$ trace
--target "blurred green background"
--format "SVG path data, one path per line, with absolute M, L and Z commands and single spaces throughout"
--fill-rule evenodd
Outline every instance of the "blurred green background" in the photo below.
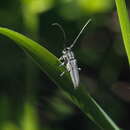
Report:
M 88 26 L 78 41 L 73 50 L 75 53 L 79 65 L 82 69 L 80 73 L 80 82 L 86 86 L 86 90 L 94 97 L 99 104 L 117 124 L 117 125 L 125 130 L 130 130 L 130 85 L 130 72 L 127 58 L 122 39 L 116 10 L 114 0 L 36 0 L 1 0 L 0 7 L 0 26 L 9 28 L 21 33 L 40 43 L 59 58 L 63 47 L 63 36 L 59 30 L 50 24 L 57 22 L 62 25 L 67 35 L 68 45 L 70 45 L 88 19 L 91 17 L 92 21 Z M 70 101 L 66 93 L 58 89 L 54 83 L 42 72 L 39 69 L 24 53 L 21 49 L 20 49 L 9 39 L 0 35 L 0 130 L 74 130 L 98 130 L 97 126 L 91 121 L 74 105 Z M 130 2 L 127 0 L 127 6 L 130 7 Z

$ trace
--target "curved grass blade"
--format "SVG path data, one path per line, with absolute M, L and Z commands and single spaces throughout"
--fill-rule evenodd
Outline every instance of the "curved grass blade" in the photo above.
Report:
M 118 15 L 121 28 L 121 30 L 123 38 L 126 51 L 128 58 L 129 64 L 130 66 L 130 24 L 129 20 L 128 13 L 125 2 L 125 0 L 115 0 L 116 4 L 117 10 Z
M 0 34 L 2 34 L 8 37 L 14 41 L 19 46 L 30 56 L 32 57 L 32 58 L 35 62 L 55 83 L 59 88 L 61 88 L 66 91 L 67 94 L 71 97 L 71 101 L 79 107 L 89 118 L 97 124 L 100 129 L 105 130 L 120 130 L 118 127 L 103 110 L 89 94 L 84 90 L 82 86 L 75 90 L 74 88 L 73 90 L 73 85 L 69 75 L 69 73 L 65 73 L 62 77 L 58 76 L 62 73 L 61 72 L 65 71 L 64 68 L 59 67 L 60 62 L 57 57 L 53 55 L 53 54 L 43 47 L 34 41 L 14 31 L 4 28 L 1 27 L 0 30 Z

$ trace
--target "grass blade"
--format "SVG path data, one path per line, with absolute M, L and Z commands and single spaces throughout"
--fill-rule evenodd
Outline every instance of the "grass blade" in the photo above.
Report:
M 128 14 L 125 2 L 125 0 L 115 0 L 116 4 L 117 10 L 118 15 L 121 28 L 122 35 L 123 37 L 124 43 L 128 58 L 129 63 L 130 65 L 130 26 Z
M 29 55 L 30 55 L 35 62 L 55 83 L 59 88 L 61 88 L 67 92 L 67 93 L 71 98 L 73 103 L 77 105 L 86 115 L 98 125 L 101 129 L 106 130 L 119 130 L 119 129 L 116 125 L 110 118 L 96 102 L 83 88 L 82 86 L 77 89 L 73 89 L 73 85 L 69 75 L 67 72 L 63 77 L 58 76 L 66 69 L 64 68 L 59 67 L 60 62 L 56 56 L 55 56 L 46 49 L 37 43 L 30 39 L 14 31 L 4 28 L 0 28 L 0 34 L 2 34 L 10 38 L 15 41 L 15 43 L 23 49 Z

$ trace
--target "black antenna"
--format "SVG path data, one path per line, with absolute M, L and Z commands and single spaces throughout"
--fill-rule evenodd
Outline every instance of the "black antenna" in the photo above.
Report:
M 58 26 L 62 32 L 63 33 L 64 41 L 64 46 L 65 48 L 66 38 L 66 34 L 64 30 L 61 25 L 57 23 L 53 23 L 52 25 L 54 26 Z
M 86 23 L 81 30 L 78 35 L 70 46 L 69 48 L 71 49 L 75 44 L 77 41 L 79 37 L 82 33 L 87 25 L 91 22 L 91 19 L 89 19 Z

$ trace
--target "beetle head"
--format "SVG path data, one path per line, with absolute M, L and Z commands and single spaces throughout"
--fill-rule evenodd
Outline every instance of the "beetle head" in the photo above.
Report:
M 63 49 L 62 53 L 65 54 L 69 51 L 71 50 L 69 49 L 71 48 L 67 47 Z

